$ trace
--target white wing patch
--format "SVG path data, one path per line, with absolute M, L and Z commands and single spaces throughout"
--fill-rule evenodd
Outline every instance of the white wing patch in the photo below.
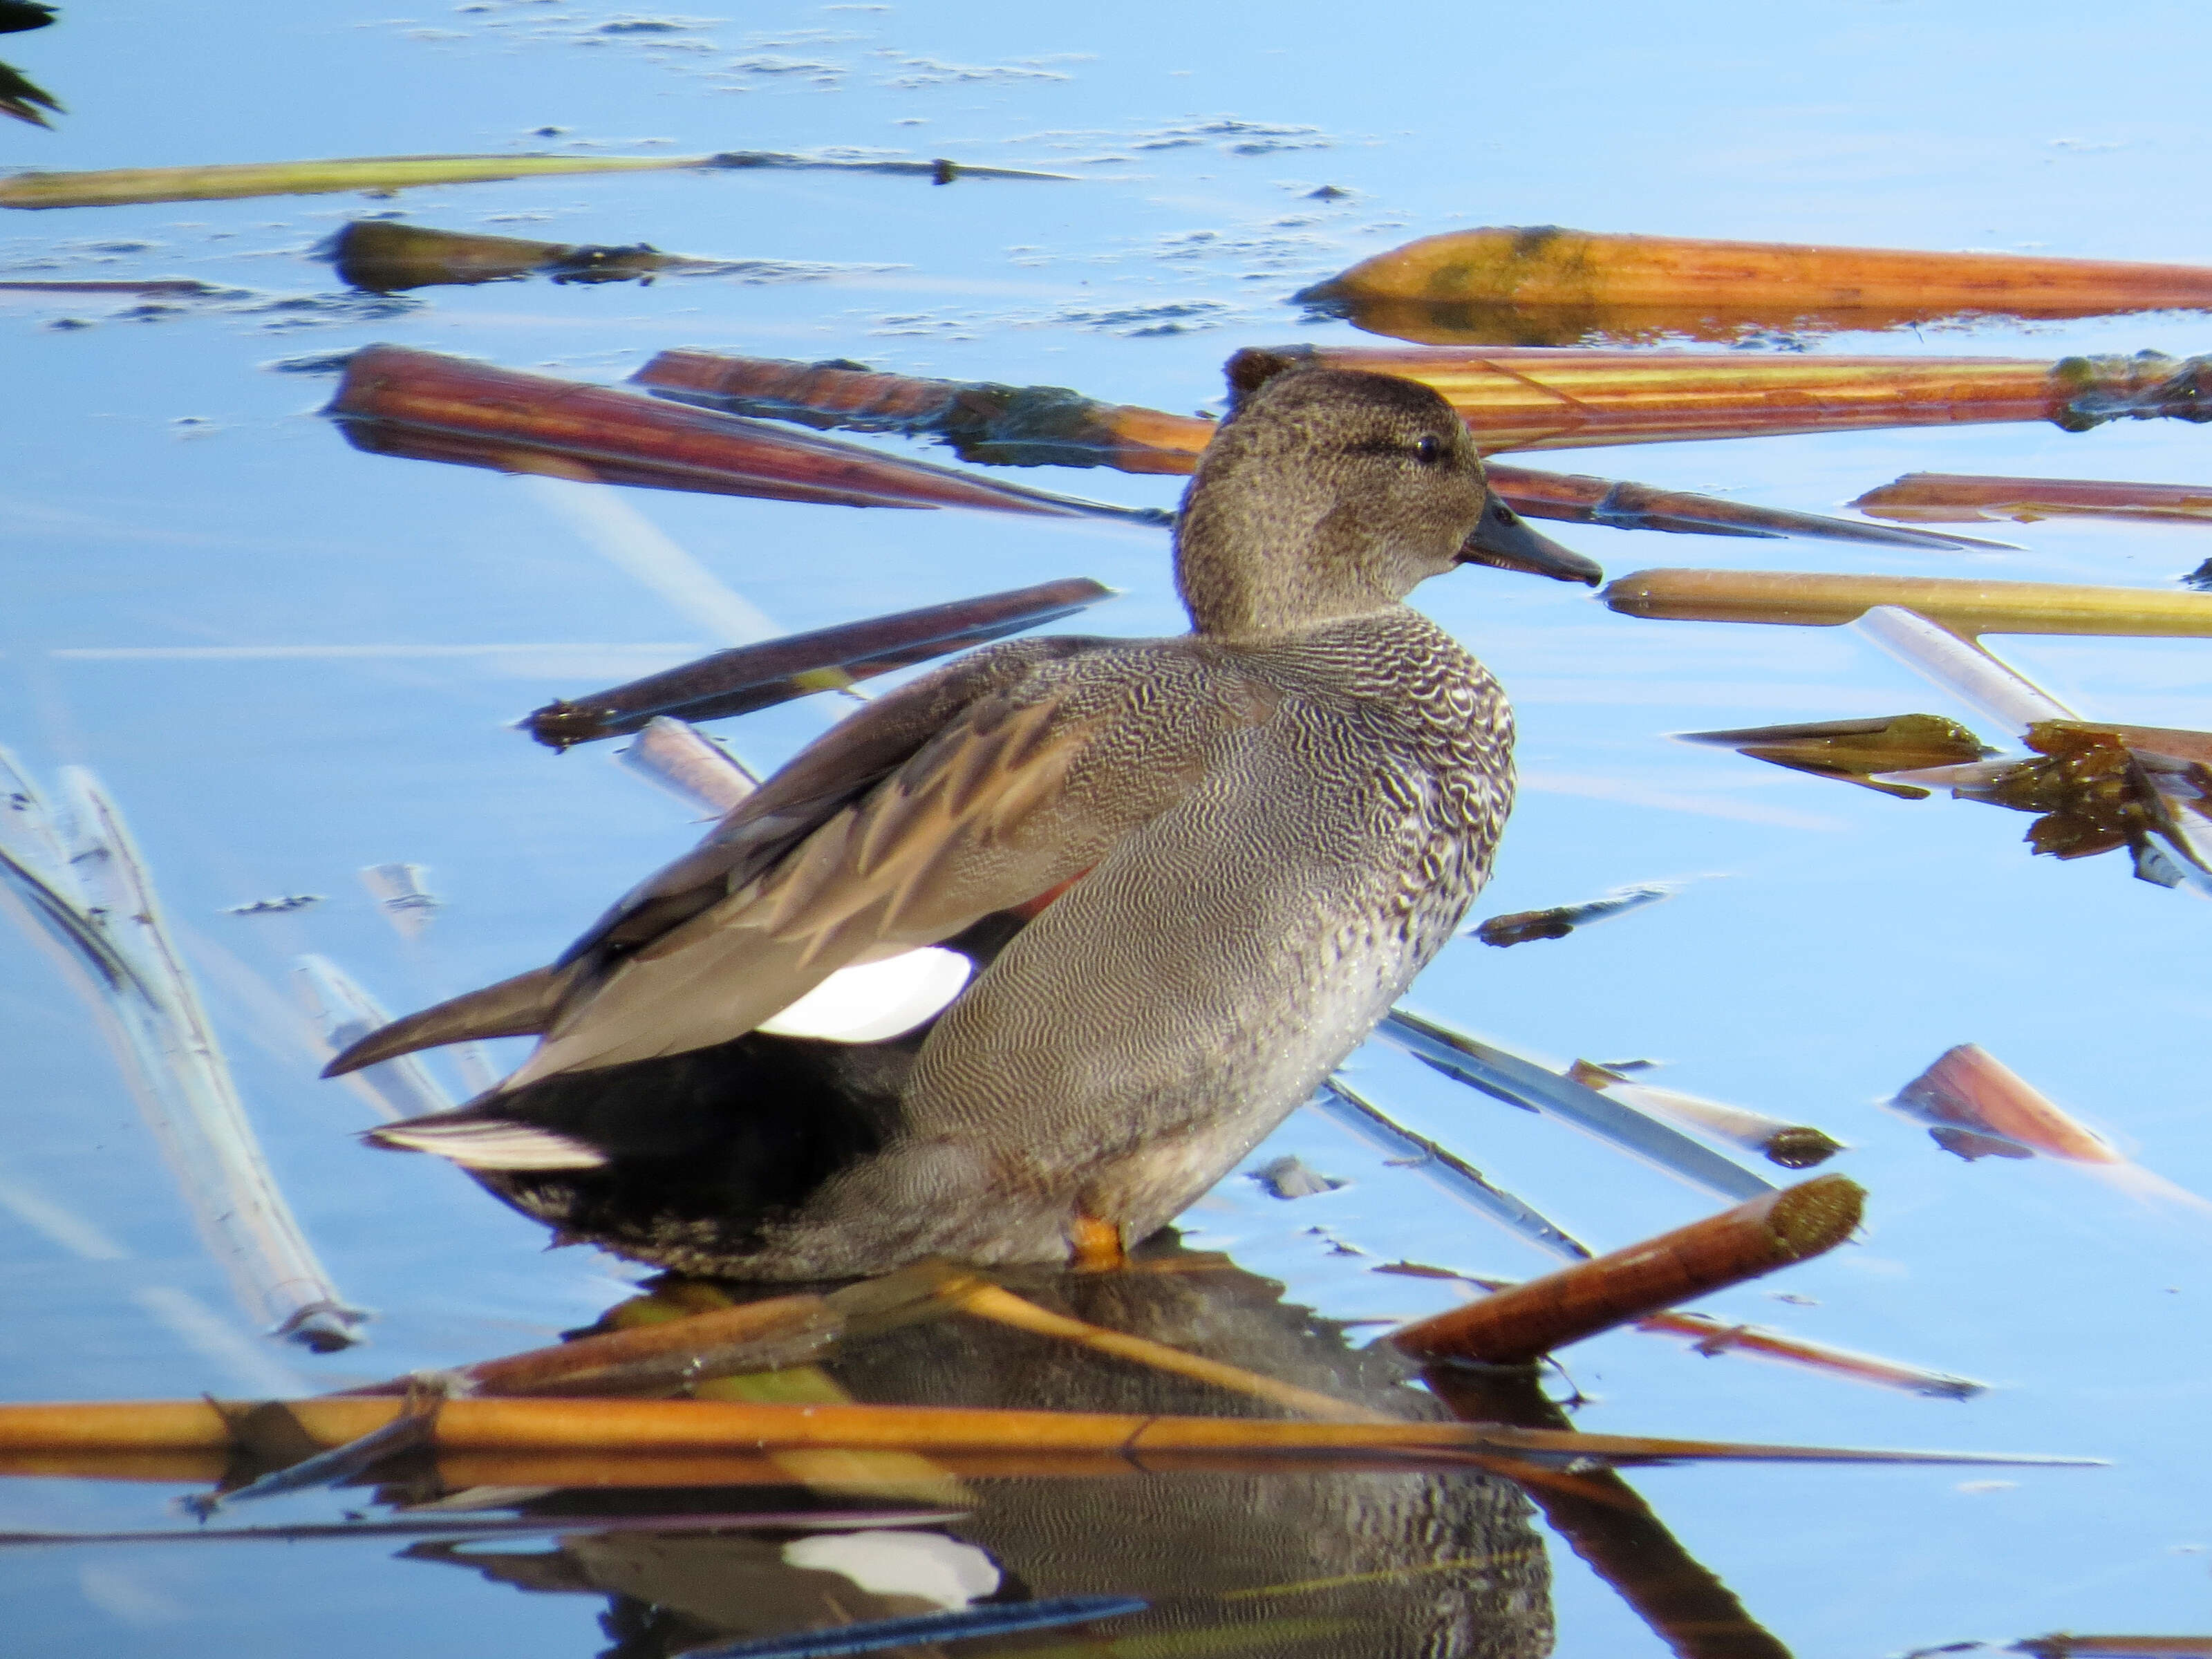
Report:
M 973 971 L 973 962 L 963 953 L 926 945 L 883 960 L 841 969 L 756 1029 L 766 1033 L 852 1043 L 879 1042 L 903 1036 L 938 1014 L 962 992 Z

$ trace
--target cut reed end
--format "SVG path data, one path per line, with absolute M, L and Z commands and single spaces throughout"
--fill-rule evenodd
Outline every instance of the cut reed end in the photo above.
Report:
M 1766 1220 L 1778 1263 L 1793 1262 L 1821 1254 L 1843 1243 L 1861 1224 L 1866 1194 L 1864 1189 L 1848 1177 L 1831 1173 L 1784 1190 L 1773 1200 Z

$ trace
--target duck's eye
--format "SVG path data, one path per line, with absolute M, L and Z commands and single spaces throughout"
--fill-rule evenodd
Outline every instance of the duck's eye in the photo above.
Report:
M 1434 435 L 1423 435 L 1413 444 L 1413 453 L 1416 459 L 1424 465 L 1434 465 L 1443 458 L 1443 446 L 1441 441 Z

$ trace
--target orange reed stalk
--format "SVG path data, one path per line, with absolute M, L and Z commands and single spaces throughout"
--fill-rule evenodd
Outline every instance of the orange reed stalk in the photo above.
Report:
M 2033 521 L 2055 516 L 2200 523 L 2212 520 L 2212 486 L 1914 472 L 1866 493 L 1850 504 L 1857 510 L 1879 518 L 1911 522 Z
M 1294 296 L 1301 303 L 1339 313 L 1374 331 L 1444 342 L 1489 329 L 1491 339 L 1571 340 L 1587 331 L 1626 337 L 1662 331 L 1724 338 L 1749 325 L 1879 328 L 1970 313 L 2054 319 L 2212 306 L 2212 269 L 2197 266 L 2027 256 L 1765 243 L 1585 232 L 1547 226 L 1481 228 L 1425 238 L 1375 256 Z
M 1459 1358 L 1499 1364 L 1528 1364 L 1555 1349 L 1675 1304 L 1819 1255 L 1843 1242 L 1859 1224 L 1863 1190 L 1846 1177 L 1830 1174 L 1754 1200 L 1650 1240 L 1565 1269 L 1406 1327 L 1391 1338 L 1399 1349 L 1422 1360 Z
M 2212 400 L 2199 389 L 2204 364 L 2160 356 L 2071 357 L 2055 362 L 1992 357 L 1902 357 L 1511 348 L 1488 349 L 1298 346 L 1240 350 L 1229 362 L 1232 384 L 1253 385 L 1288 367 L 1315 365 L 1397 375 L 1430 386 L 1452 403 L 1486 450 L 1504 451 L 1771 435 L 1849 429 L 2046 420 L 2075 431 L 2120 417 L 2212 419 Z
M 2201 637 L 2212 635 L 2212 594 L 2099 586 L 1789 572 L 1663 568 L 1634 572 L 1611 583 L 1601 596 L 1613 611 L 1646 618 L 1832 626 L 1854 622 L 1874 606 L 1903 606 L 1957 635 L 2011 634 Z

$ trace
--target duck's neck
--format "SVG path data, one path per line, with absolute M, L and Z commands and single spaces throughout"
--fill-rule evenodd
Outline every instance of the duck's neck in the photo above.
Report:
M 1401 597 L 1318 548 L 1262 559 L 1243 538 L 1206 534 L 1212 527 L 1202 522 L 1182 526 L 1176 547 L 1176 582 L 1197 634 L 1229 641 L 1296 635 L 1339 621 L 1397 609 Z M 1311 542 L 1325 526 L 1310 528 L 1302 540 Z

